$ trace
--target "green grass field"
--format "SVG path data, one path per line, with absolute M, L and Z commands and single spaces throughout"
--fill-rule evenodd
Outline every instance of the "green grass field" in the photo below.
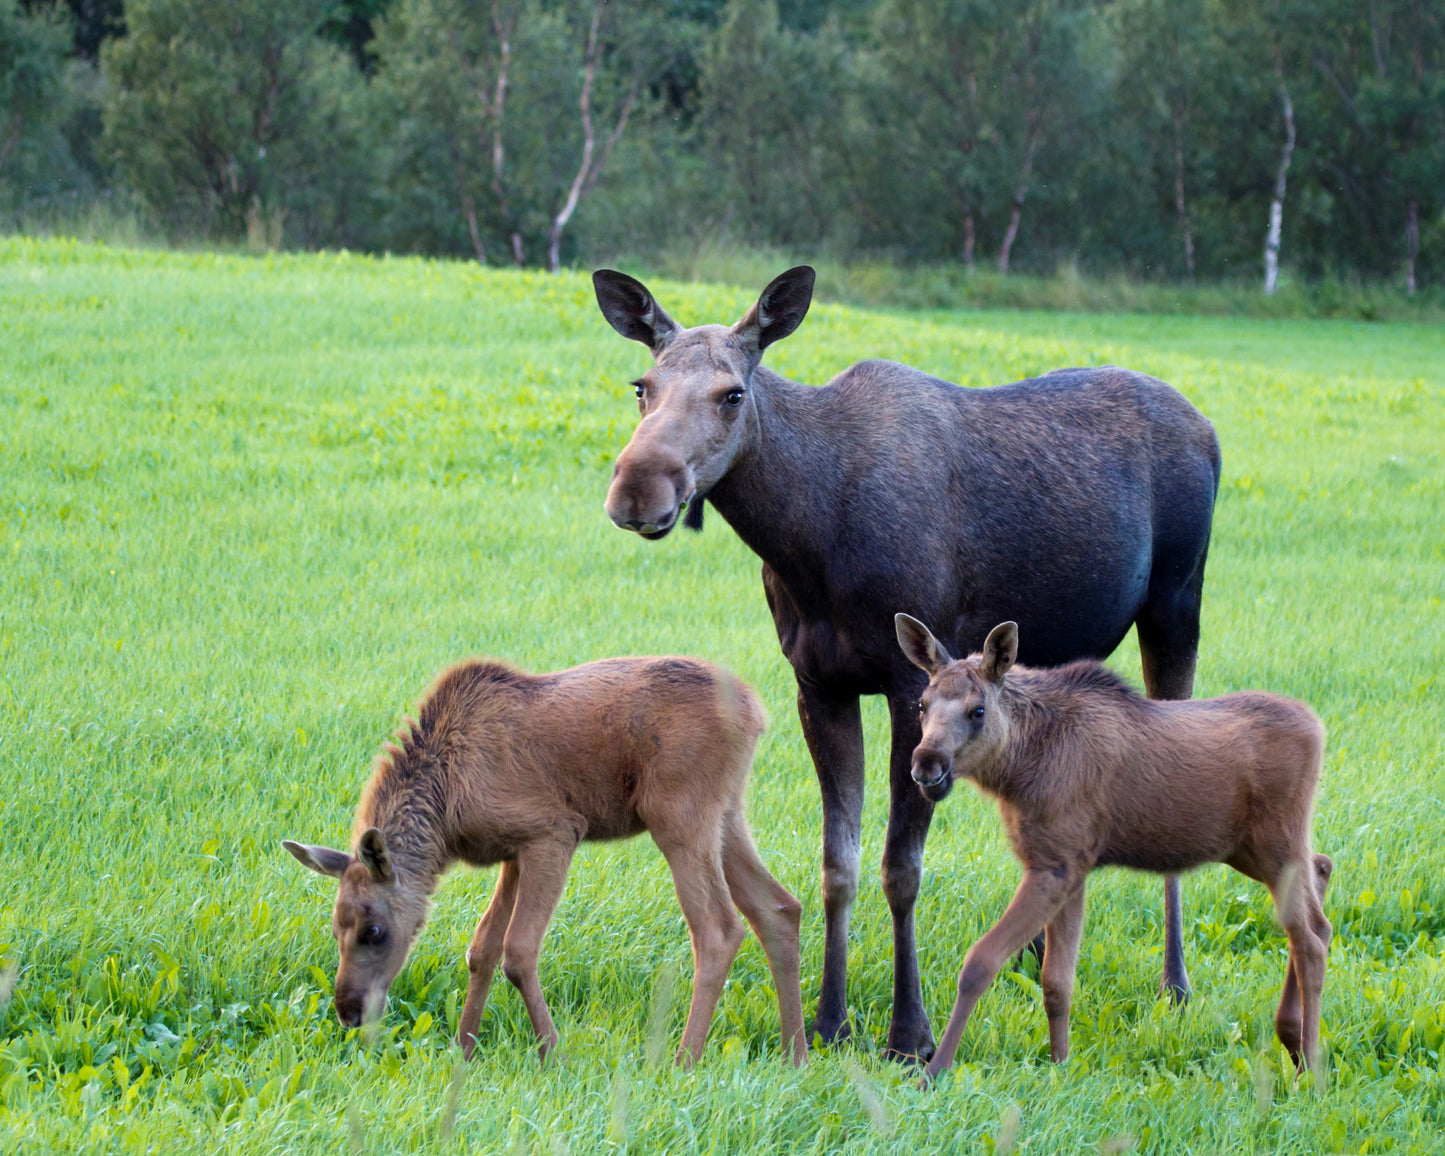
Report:
M 1206 592 L 1199 694 L 1256 686 L 1307 699 L 1331 731 L 1314 832 L 1337 866 L 1326 909 L 1336 928 L 1324 1004 L 1327 1076 L 1297 1083 L 1271 1029 L 1286 954 L 1264 890 L 1218 866 L 1186 879 L 1186 943 L 1196 998 L 1178 1015 L 1154 999 L 1162 949 L 1160 883 L 1118 871 L 1094 877 L 1073 1017 L 1073 1059 L 1054 1068 L 1033 973 L 1004 974 L 978 1007 L 953 1073 L 929 1094 L 877 1055 L 891 1003 L 890 919 L 871 866 L 855 914 L 849 991 L 858 1042 L 793 1073 L 776 1058 L 777 1013 L 761 949 L 749 938 L 723 996 L 703 1064 L 688 1074 L 651 1060 L 650 1020 L 675 1042 L 686 1012 L 691 955 L 664 863 L 648 841 L 583 847 L 543 952 L 542 977 L 569 1058 L 541 1071 L 519 997 L 500 979 L 483 1020 L 478 1061 L 461 1068 L 450 1040 L 466 973 L 461 958 L 494 872 L 449 875 L 375 1040 L 342 1032 L 330 1012 L 332 884 L 301 870 L 277 845 L 283 836 L 344 846 L 356 797 L 377 749 L 439 667 L 465 654 L 494 654 L 538 670 L 621 653 L 687 652 L 726 664 L 758 687 L 773 717 L 751 780 L 750 815 L 764 858 L 803 903 L 804 1010 L 815 1001 L 822 947 L 818 795 L 752 556 L 714 514 L 703 532 L 649 544 L 611 528 L 601 509 L 611 461 L 636 421 L 629 384 L 648 355 L 614 335 L 596 311 L 587 279 L 343 255 L 249 258 L 133 251 L 5 238 L 0 255 L 0 1150 L 259 1152 L 875 1151 L 1438 1152 L 1445 1141 L 1445 609 L 1445 333 L 1421 326 L 1022 314 L 875 315 L 824 305 L 767 357 L 783 373 L 818 383 L 860 357 L 889 356 L 975 387 L 1070 364 L 1121 363 L 1169 379 L 1215 420 L 1226 455 Z M 1001 911 L 1018 878 L 990 804 L 964 790 L 937 811 L 918 917 L 925 998 L 940 1031 L 965 949 Z M 730 288 L 663 285 L 659 296 L 682 322 L 736 318 L 753 295 Z M 877 863 L 886 811 L 884 711 L 866 712 L 870 752 L 864 859 Z M 1132 639 L 1112 661 L 1137 679 Z

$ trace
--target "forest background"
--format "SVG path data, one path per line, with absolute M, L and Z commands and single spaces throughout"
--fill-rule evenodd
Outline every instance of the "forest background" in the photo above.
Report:
M 1370 317 L 1361 287 L 1385 291 L 1397 314 L 1445 297 L 1445 5 L 1426 0 L 601 0 L 0 0 L 0 229 L 182 244 L 422 253 L 529 266 L 628 264 L 684 275 L 753 281 L 792 255 L 853 269 L 853 298 L 905 293 L 900 305 L 955 305 L 971 280 L 1008 304 L 1007 287 L 1033 277 L 1233 286 L 1260 300 L 1281 285 L 1329 313 L 1333 301 Z M 720 266 L 742 254 L 767 255 L 736 279 Z

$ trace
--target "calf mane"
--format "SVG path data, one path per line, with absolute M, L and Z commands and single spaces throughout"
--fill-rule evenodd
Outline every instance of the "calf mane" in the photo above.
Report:
M 468 660 L 445 670 L 422 700 L 418 718 L 407 718 L 378 755 L 358 808 L 354 837 L 372 825 L 381 829 L 401 865 L 417 868 L 436 858 L 446 842 L 449 788 L 448 773 L 453 751 L 469 719 L 475 725 L 475 704 L 499 690 L 521 690 L 534 680 L 532 676 L 495 660 Z

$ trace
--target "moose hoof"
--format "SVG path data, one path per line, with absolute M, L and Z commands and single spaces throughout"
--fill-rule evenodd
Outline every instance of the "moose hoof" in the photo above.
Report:
M 845 1017 L 841 1021 L 831 1022 L 819 1020 L 809 1027 L 806 1033 L 815 1048 L 825 1048 L 844 1043 L 852 1038 L 851 1022 Z
M 935 1043 L 926 1023 L 922 1028 L 910 1031 L 891 1031 L 883 1055 L 885 1059 L 908 1064 L 925 1064 L 933 1058 L 935 1051 Z
M 1177 975 L 1173 976 L 1166 973 L 1161 979 L 1159 993 L 1160 999 L 1168 999 L 1171 1004 L 1177 1008 L 1181 1008 L 1188 1002 L 1191 991 L 1191 987 L 1188 975 L 1181 970 Z

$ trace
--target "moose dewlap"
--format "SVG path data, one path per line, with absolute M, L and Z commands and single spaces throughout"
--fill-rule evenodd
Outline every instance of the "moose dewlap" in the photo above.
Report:
M 550 674 L 531 675 L 494 661 L 465 661 L 444 672 L 421 702 L 417 716 L 381 754 L 357 808 L 353 853 L 285 841 L 284 847 L 307 867 L 341 881 L 332 920 L 340 951 L 334 1002 L 340 1022 L 354 1027 L 382 1012 L 387 992 L 424 923 L 439 876 L 450 864 L 501 865 L 495 891 L 467 952 L 469 984 L 459 1026 L 459 1043 L 469 1059 L 496 966 L 520 990 L 544 1059 L 558 1037 L 538 980 L 538 954 L 578 842 L 625 837 L 648 831 L 668 861 L 691 938 L 695 965 L 694 991 L 677 1061 L 690 1064 L 700 1056 L 724 981 L 744 935 L 733 906 L 742 912 L 764 946 L 777 993 L 785 1052 L 797 1064 L 806 1058 L 799 979 L 799 902 L 765 870 L 744 821 L 743 796 L 756 744 L 767 720 L 754 691 L 731 675 L 702 661 L 676 657 L 609 659 Z
M 990 631 L 982 652 L 956 662 L 923 623 L 901 613 L 894 620 L 903 654 L 930 676 L 920 702 L 922 737 L 912 756 L 911 776 L 928 798 L 941 801 L 957 778 L 966 778 L 997 799 L 1007 834 L 1026 871 L 1003 917 L 968 951 L 958 982 L 958 995 L 944 1036 L 924 1079 L 950 1067 L 971 1011 L 999 968 L 1043 929 L 1046 937 L 1041 981 L 1054 1061 L 1068 1057 L 1069 1010 L 1083 924 L 1086 877 L 1096 866 L 1119 865 L 1156 872 L 1176 872 L 1212 862 L 1223 862 L 1268 886 L 1289 941 L 1289 963 L 1275 1021 L 1278 1037 L 1300 1067 L 1317 1063 L 1321 995 L 1331 928 L 1321 906 L 1332 868 L 1329 857 L 1311 852 L 1309 825 L 1323 750 L 1323 727 L 1306 704 L 1260 692 L 1242 692 L 1202 701 L 1147 700 L 1098 662 L 1079 662 L 1050 670 L 1016 666 L 1018 626 L 1008 621 Z

